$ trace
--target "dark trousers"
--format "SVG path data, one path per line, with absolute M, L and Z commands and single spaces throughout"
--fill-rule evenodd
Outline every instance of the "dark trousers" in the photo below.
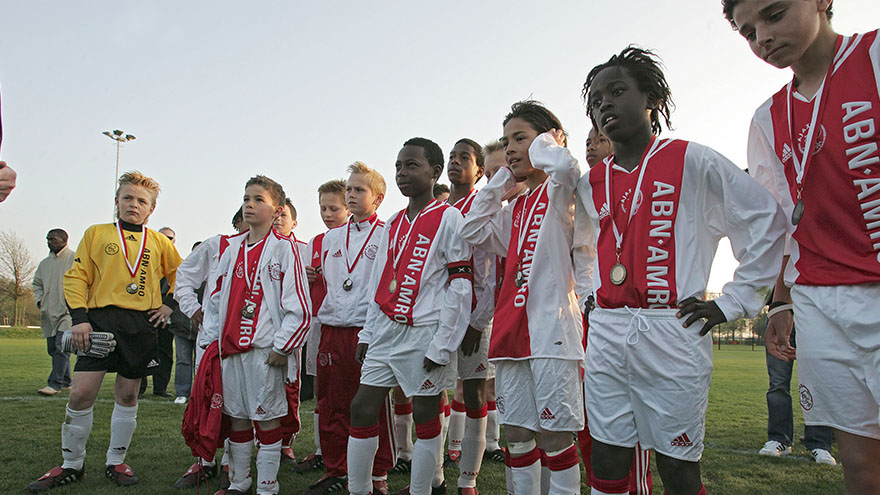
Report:
M 174 335 L 169 331 L 160 327 L 157 333 L 157 356 L 158 366 L 150 369 L 153 376 L 153 392 L 165 392 L 170 381 L 173 362 L 173 347 Z M 147 378 L 145 377 L 141 380 L 140 390 L 141 395 L 145 392 L 147 385 Z
M 55 336 L 46 338 L 47 346 L 47 351 L 52 360 L 52 369 L 48 379 L 48 386 L 56 390 L 61 390 L 62 388 L 69 387 L 71 383 L 70 366 L 70 360 L 69 353 L 64 353 L 61 348 L 62 332 L 58 331 Z
M 769 388 L 766 395 L 768 410 L 768 439 L 777 441 L 786 446 L 791 446 L 793 442 L 793 413 L 790 389 L 794 362 L 779 361 L 768 353 L 766 359 L 769 378 Z M 830 451 L 832 442 L 832 432 L 830 428 L 825 426 L 809 426 L 805 426 L 804 445 L 809 450 L 820 448 Z M 795 331 L 793 328 L 790 343 L 795 344 Z

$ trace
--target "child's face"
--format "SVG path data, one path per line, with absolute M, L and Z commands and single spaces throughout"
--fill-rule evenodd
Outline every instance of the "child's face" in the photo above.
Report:
M 118 217 L 122 220 L 129 223 L 137 225 L 144 225 L 154 210 L 155 206 L 151 192 L 143 186 L 128 184 L 121 186 L 115 201 L 118 212 Z
M 605 158 L 613 153 L 613 146 L 609 140 L 603 135 L 597 132 L 596 128 L 594 126 L 589 132 L 586 142 L 586 149 L 587 153 L 586 157 L 589 167 L 592 168 Z
M 508 166 L 515 177 L 520 178 L 524 178 L 536 171 L 531 164 L 528 151 L 531 144 L 535 138 L 539 135 L 538 131 L 534 129 L 530 123 L 518 117 L 511 118 L 504 126 L 502 141 L 505 147 L 505 155 Z
M 440 177 L 440 167 L 431 166 L 422 147 L 413 145 L 403 146 L 399 153 L 395 165 L 396 172 L 395 177 L 396 183 L 401 193 L 408 198 L 423 194 L 427 191 L 432 192 L 434 182 Z
M 786 68 L 798 62 L 817 37 L 821 23 L 825 22 L 825 13 L 831 0 L 743 0 L 733 9 L 733 19 L 740 33 L 747 41 L 754 54 L 769 64 L 779 68 Z
M 489 179 L 502 167 L 506 165 L 506 160 L 504 150 L 498 150 L 487 155 L 484 160 L 485 172 L 487 179 Z M 521 194 L 526 188 L 526 184 L 523 182 L 518 182 L 515 187 L 503 195 L 502 200 L 506 201 Z
M 323 193 L 319 195 L 319 202 L 321 218 L 327 228 L 331 229 L 341 225 L 346 221 L 349 215 L 349 211 L 345 204 L 344 199 L 341 194 L 333 193 Z
M 257 184 L 252 184 L 246 188 L 243 200 L 242 210 L 245 223 L 251 228 L 262 226 L 271 225 L 276 217 L 280 215 L 283 207 L 274 204 L 274 200 L 265 188 Z
M 364 174 L 351 174 L 346 183 L 346 202 L 349 210 L 357 219 L 361 220 L 370 216 L 375 212 L 382 200 L 381 195 L 376 195 L 373 191 Z
M 458 185 L 473 185 L 482 177 L 483 171 L 477 164 L 477 158 L 475 150 L 468 143 L 460 142 L 454 146 L 450 153 L 447 168 L 447 176 L 451 184 Z
M 650 110 L 648 100 L 648 95 L 640 90 L 636 80 L 630 75 L 628 70 L 617 66 L 613 66 L 604 69 L 597 75 L 590 86 L 588 102 L 590 114 L 594 122 L 599 126 L 599 130 L 613 142 L 621 143 L 627 142 L 629 137 L 640 132 L 645 127 L 651 132 Z
M 297 221 L 293 219 L 289 205 L 285 204 L 279 216 L 274 219 L 273 226 L 277 231 L 288 237 L 297 224 Z

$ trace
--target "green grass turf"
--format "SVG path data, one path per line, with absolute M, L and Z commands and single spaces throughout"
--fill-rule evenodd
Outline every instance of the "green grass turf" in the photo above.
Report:
M 715 369 L 707 419 L 707 445 L 702 464 L 703 477 L 710 494 L 844 494 L 841 468 L 813 464 L 803 446 L 796 442 L 794 455 L 784 459 L 769 459 L 756 454 L 766 439 L 766 413 L 765 396 L 767 379 L 762 348 L 752 351 L 749 346 L 727 346 L 721 351 L 715 351 Z M 25 493 L 26 485 L 60 462 L 60 426 L 64 417 L 66 393 L 51 397 L 41 397 L 34 392 L 43 386 L 50 367 L 43 340 L 22 336 L 4 339 L 0 331 L 0 456 L 0 493 Z M 127 461 L 143 481 L 132 489 L 115 488 L 103 475 L 104 458 L 109 438 L 109 419 L 113 408 L 111 374 L 104 384 L 95 407 L 94 427 L 87 446 L 86 477 L 82 482 L 56 489 L 53 493 L 117 494 L 121 492 L 144 494 L 177 493 L 171 485 L 193 460 L 179 433 L 184 408 L 166 399 L 153 398 L 149 393 L 140 403 L 138 425 Z M 478 483 L 481 493 L 489 495 L 504 494 L 504 466 L 487 460 L 483 465 Z M 314 400 L 301 405 L 303 429 L 294 446 L 298 458 L 313 452 L 312 419 Z M 298 476 L 283 465 L 279 475 L 281 493 L 299 494 L 320 475 L 316 473 Z M 392 490 L 407 485 L 407 475 L 392 475 L 389 480 Z M 799 437 L 804 429 L 799 407 L 795 412 L 795 434 Z M 447 468 L 446 475 L 450 487 L 454 487 L 458 472 Z M 655 494 L 662 494 L 662 485 L 655 469 Z M 214 492 L 203 488 L 200 493 Z

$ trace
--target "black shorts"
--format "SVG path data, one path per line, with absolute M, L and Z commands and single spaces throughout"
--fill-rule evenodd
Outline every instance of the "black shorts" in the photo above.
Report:
M 157 329 L 148 321 L 149 315 L 146 311 L 139 311 L 109 306 L 107 307 L 88 310 L 88 318 L 93 331 L 113 333 L 117 342 L 115 350 L 104 358 L 81 356 L 77 358 L 74 371 L 100 371 L 115 372 L 124 378 L 137 379 L 151 374 L 157 365 Z

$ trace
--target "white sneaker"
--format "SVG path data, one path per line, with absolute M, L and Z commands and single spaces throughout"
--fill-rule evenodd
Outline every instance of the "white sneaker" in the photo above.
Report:
M 811 451 L 811 455 L 814 461 L 818 464 L 836 465 L 837 463 L 835 459 L 828 450 L 817 448 L 812 450 Z
M 183 396 L 179 396 L 175 398 L 174 403 L 176 404 L 180 404 L 182 405 L 187 403 L 187 397 Z
M 785 446 L 779 442 L 774 440 L 770 440 L 765 443 L 762 449 L 758 452 L 760 455 L 778 457 L 785 456 L 791 454 L 792 450 L 791 446 Z

